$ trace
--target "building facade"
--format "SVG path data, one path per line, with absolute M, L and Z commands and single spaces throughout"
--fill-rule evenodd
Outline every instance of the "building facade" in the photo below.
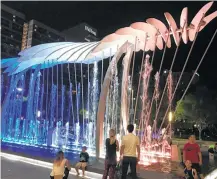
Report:
M 25 15 L 11 8 L 1 4 L 1 58 L 16 57 L 20 51 L 33 46 L 45 43 L 70 41 L 73 42 L 88 42 L 97 41 L 98 39 L 97 37 L 98 33 L 96 29 L 92 27 L 85 23 L 82 23 L 76 26 L 69 29 L 63 31 L 62 33 L 40 22 L 33 20 L 27 21 Z
M 62 32 L 65 36 L 66 37 L 66 41 L 79 42 L 89 42 L 98 41 L 98 37 L 97 39 L 98 34 L 97 29 L 94 28 L 90 26 L 86 23 L 82 23 L 78 25 L 69 29 L 62 31 Z
M 45 43 L 57 42 L 61 42 L 65 41 L 65 37 L 61 33 L 56 30 L 51 28 L 44 24 L 35 20 L 31 20 L 27 25 L 26 23 L 27 29 L 26 28 L 27 33 L 23 33 L 27 35 L 26 40 L 27 38 L 26 47 L 27 48 L 29 48 L 33 46 Z
M 1 4 L 1 58 L 5 58 L 14 57 L 21 51 L 22 38 L 23 32 L 23 26 L 25 22 L 25 15 L 12 9 L 8 7 L 3 4 Z

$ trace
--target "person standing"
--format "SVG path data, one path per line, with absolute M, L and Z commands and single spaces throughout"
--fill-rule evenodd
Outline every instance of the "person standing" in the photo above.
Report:
M 189 138 L 189 142 L 184 145 L 183 154 L 183 160 L 184 164 L 187 160 L 191 161 L 192 165 L 192 168 L 195 168 L 198 173 L 199 174 L 201 179 L 204 179 L 204 176 L 203 176 L 201 168 L 202 164 L 202 156 L 199 145 L 196 142 L 195 136 L 194 135 L 190 135 Z
M 117 158 L 116 151 L 119 151 L 119 144 L 118 139 L 117 141 L 115 135 L 115 131 L 114 129 L 110 129 L 109 134 L 109 138 L 106 139 L 106 151 L 105 166 L 104 173 L 102 179 L 107 179 L 107 176 L 109 176 L 109 179 L 114 179 L 115 174 L 115 170 L 117 162 Z
M 126 177 L 129 165 L 131 170 L 132 178 L 135 179 L 137 178 L 136 173 L 136 167 L 138 160 L 139 162 L 140 156 L 140 149 L 139 138 L 135 135 L 133 133 L 134 129 L 134 125 L 130 124 L 127 126 L 128 134 L 124 136 L 123 137 L 121 145 L 120 156 L 121 157 L 123 157 L 122 166 L 122 179 L 126 179 Z

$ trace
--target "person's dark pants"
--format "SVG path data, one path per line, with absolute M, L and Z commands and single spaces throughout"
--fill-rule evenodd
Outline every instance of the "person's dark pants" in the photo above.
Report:
M 128 168 L 130 164 L 131 173 L 132 177 L 132 179 L 136 179 L 137 178 L 136 173 L 137 158 L 135 157 L 123 157 L 122 168 L 122 179 L 126 179 Z
M 114 179 L 115 176 L 115 172 L 116 164 L 113 164 L 113 165 L 109 163 L 109 162 L 106 158 L 105 163 L 105 167 L 103 177 L 103 179 L 107 179 L 107 178 L 109 175 L 109 179 Z
M 192 168 L 194 168 L 200 176 L 201 173 L 202 175 L 202 169 L 200 165 L 198 164 L 200 163 L 192 163 Z

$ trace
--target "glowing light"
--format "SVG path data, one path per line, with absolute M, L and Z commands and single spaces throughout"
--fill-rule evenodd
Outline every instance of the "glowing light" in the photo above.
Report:
M 41 115 L 41 111 L 38 111 L 37 113 L 37 117 L 40 117 Z
M 18 89 L 16 90 L 21 92 L 23 89 L 21 88 L 16 88 Z
M 85 115 L 87 119 L 89 117 L 89 113 L 90 112 L 86 111 L 86 115 Z
M 169 117 L 168 115 L 169 121 L 170 122 L 171 122 L 173 117 L 173 116 L 172 112 L 169 112 Z

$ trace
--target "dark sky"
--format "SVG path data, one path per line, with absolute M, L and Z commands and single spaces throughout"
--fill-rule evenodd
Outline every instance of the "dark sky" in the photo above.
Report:
M 28 20 L 35 19 L 59 31 L 72 27 L 82 22 L 86 22 L 91 26 L 97 29 L 101 38 L 113 32 L 119 28 L 125 27 L 136 21 L 145 21 L 147 18 L 152 17 L 156 18 L 167 24 L 163 12 L 170 12 L 179 27 L 179 23 L 181 12 L 184 7 L 188 7 L 188 19 L 190 23 L 194 16 L 207 1 L 201 2 L 186 1 L 174 2 L 159 2 L 153 1 L 148 2 L 144 1 L 132 2 L 96 2 L 83 1 L 77 2 L 67 2 L 69 1 L 53 2 L 50 1 L 44 2 L 37 1 L 25 2 L 18 1 L 14 2 L 9 1 L 2 3 L 25 14 Z M 200 81 L 205 84 L 210 88 L 217 90 L 217 76 L 216 72 L 217 62 L 217 37 L 215 37 L 214 41 L 207 54 L 199 70 L 200 77 Z M 188 71 L 194 70 L 203 54 L 208 43 L 217 27 L 217 17 L 200 32 L 194 49 L 189 61 L 187 68 Z M 176 66 L 174 67 L 177 72 L 183 64 L 192 43 L 187 45 L 182 44 L 182 45 L 177 56 Z M 174 42 L 172 41 L 173 48 L 169 50 L 165 60 L 166 60 L 164 68 L 166 68 L 171 63 L 175 48 Z M 217 10 L 217 2 L 216 1 L 206 15 Z M 159 52 L 156 56 L 158 62 L 163 52 Z

